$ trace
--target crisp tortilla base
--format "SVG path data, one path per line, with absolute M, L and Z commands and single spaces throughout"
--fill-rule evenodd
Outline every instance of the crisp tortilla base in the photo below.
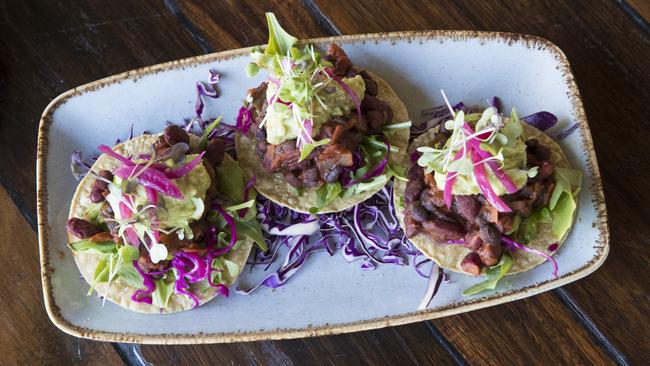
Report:
M 96 284 L 95 289 L 99 295 L 127 309 L 142 313 L 173 313 L 191 309 L 194 301 L 183 295 L 172 295 L 167 307 L 163 309 L 152 305 L 132 301 L 131 296 L 137 289 L 118 278 L 109 285 L 105 283 Z M 89 196 L 95 180 L 92 176 L 86 175 L 79 184 L 72 200 L 68 218 L 77 217 L 82 217 L 85 210 L 91 203 Z M 151 147 L 160 134 L 139 136 L 115 146 L 113 150 L 120 154 L 128 156 L 151 151 Z M 74 259 L 84 278 L 90 284 L 97 266 L 102 256 L 98 253 L 88 251 L 74 254 Z M 225 255 L 227 259 L 236 263 L 242 270 L 246 262 L 253 244 L 252 240 L 246 240 L 237 248 Z M 119 165 L 116 160 L 102 153 L 91 169 L 96 172 L 103 169 L 112 170 Z M 199 306 L 217 296 L 216 289 L 210 287 L 204 292 L 195 289 L 194 285 L 190 285 L 190 289 L 196 294 L 199 300 Z M 191 135 L 191 145 L 194 146 L 198 143 L 198 139 Z M 69 241 L 72 242 L 80 239 L 68 234 Z M 229 285 L 233 283 L 237 276 L 227 280 Z M 227 154 L 225 159 L 231 159 Z
M 236 146 L 237 156 L 244 173 L 248 179 L 254 175 L 256 179 L 255 187 L 257 191 L 275 203 L 288 207 L 298 212 L 309 213 L 309 209 L 316 206 L 316 188 L 303 188 L 298 196 L 296 189 L 287 182 L 281 174 L 269 174 L 262 168 L 262 160 L 256 152 L 256 141 L 238 133 L 236 137 Z M 378 97 L 390 105 L 394 115 L 392 124 L 409 121 L 407 109 L 390 85 L 378 76 L 371 74 L 372 78 L 377 82 L 379 88 Z M 339 212 L 355 205 L 369 198 L 382 188 L 378 188 L 350 197 L 336 199 L 321 209 L 319 213 Z M 391 161 L 395 163 L 400 162 L 405 154 L 408 143 L 409 128 L 392 131 L 388 135 L 391 145 L 399 148 L 399 153 L 391 153 Z
M 431 240 L 426 234 L 419 234 L 410 240 L 425 256 L 431 259 L 442 268 L 465 274 L 460 265 L 464 257 L 472 251 L 460 245 L 448 244 Z M 522 123 L 526 138 L 534 137 L 543 145 L 548 147 L 552 153 L 551 161 L 557 166 L 569 168 L 570 165 L 560 146 L 547 135 L 526 123 Z M 514 262 L 508 274 L 509 275 L 529 270 L 546 261 L 544 257 L 519 250 L 512 252 Z M 558 242 L 558 249 L 564 242 L 568 233 L 558 241 L 552 240 L 550 224 L 539 224 L 537 237 L 527 246 L 554 255 L 557 251 L 549 253 L 548 246 L 554 242 Z M 420 146 L 428 146 L 438 129 L 433 128 L 414 140 L 410 147 L 408 156 Z M 405 196 L 406 182 L 396 180 L 395 185 L 395 199 Z M 399 202 L 394 202 L 399 223 L 404 229 L 404 207 L 400 207 Z M 410 165 L 410 161 L 405 160 L 405 164 Z

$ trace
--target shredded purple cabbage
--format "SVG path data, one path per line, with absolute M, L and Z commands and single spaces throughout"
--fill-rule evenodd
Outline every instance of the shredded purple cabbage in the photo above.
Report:
M 438 106 L 422 110 L 421 115 L 422 119 L 419 125 L 413 124 L 410 129 L 410 141 L 423 134 L 432 128 L 437 126 L 442 123 L 451 118 L 451 115 L 448 109 L 445 105 L 440 105 L 442 106 Z
M 290 277 L 296 273 L 312 253 L 325 251 L 332 255 L 338 250 L 347 262 L 360 261 L 360 270 L 373 270 L 380 264 L 407 265 L 414 262 L 418 256 L 422 255 L 406 238 L 397 220 L 393 203 L 393 187 L 391 182 L 371 198 L 345 211 L 334 213 L 322 214 L 318 217 L 320 229 L 312 235 L 280 236 L 271 236 L 268 232 L 274 228 L 279 231 L 291 226 L 314 220 L 314 216 L 296 212 L 280 206 L 258 195 L 258 218 L 266 234 L 265 239 L 269 248 L 268 252 L 261 252 L 258 248 L 250 261 L 251 269 L 258 265 L 266 265 L 265 270 L 280 257 L 279 252 L 282 247 L 286 248 L 287 252 L 280 267 L 268 275 L 258 284 L 248 289 L 236 288 L 239 294 L 248 294 L 261 286 L 275 288 L 284 285 Z M 420 263 L 416 271 L 424 264 Z
M 497 110 L 497 113 L 501 113 L 502 109 L 502 104 L 500 98 L 496 96 L 494 96 L 489 100 L 489 104 Z
M 541 111 L 521 118 L 521 120 L 535 127 L 541 131 L 545 131 L 554 126 L 558 122 L 558 118 L 553 114 L 549 112 L 545 111 Z
M 206 127 L 206 122 L 203 120 L 202 115 L 205 106 L 202 98 L 203 96 L 215 99 L 219 97 L 217 85 L 220 80 L 221 74 L 213 70 L 209 70 L 210 74 L 208 81 L 208 86 L 201 82 L 196 82 L 196 91 L 195 112 L 195 116 L 192 122 L 196 121 L 202 129 Z M 189 132 L 191 130 L 193 123 L 192 123 L 187 126 L 190 127 L 186 130 Z
M 540 250 L 526 246 L 526 245 L 519 243 L 513 240 L 506 236 L 502 236 L 502 242 L 505 247 L 513 251 L 516 250 L 522 250 L 526 252 L 540 256 L 550 261 L 553 267 L 553 277 L 558 278 L 558 271 L 559 267 L 556 261 L 553 257 L 546 253 Z
M 343 183 L 346 189 L 358 183 L 372 179 L 383 174 L 389 162 L 391 149 L 390 141 L 382 134 L 381 137 L 386 147 L 386 153 L 383 159 L 373 168 L 367 172 L 361 177 L 358 179 Z M 361 160 L 360 154 L 355 154 L 355 160 Z M 357 167 L 353 167 L 355 172 L 359 165 L 355 164 Z
M 575 123 L 567 129 L 553 136 L 557 141 L 562 140 L 566 138 L 570 135 L 576 130 L 578 129 L 579 125 L 578 123 Z
M 139 274 L 142 278 L 145 289 L 139 289 L 134 292 L 131 297 L 131 300 L 135 302 L 142 303 L 152 304 L 152 299 L 151 294 L 155 291 L 156 287 L 155 283 L 149 274 L 145 273 L 140 267 L 137 260 L 134 260 L 132 263 L 134 267 Z
M 443 270 L 438 266 L 434 263 L 432 266 L 430 273 L 428 277 L 429 279 L 427 289 L 423 298 L 419 306 L 418 305 L 418 310 L 422 310 L 427 308 L 433 298 L 437 293 L 444 278 L 445 278 L 445 274 Z M 437 268 L 437 276 L 434 277 L 434 273 Z
M 84 161 L 82 153 L 78 150 L 76 150 L 71 154 L 70 161 L 71 161 L 70 165 L 71 171 L 76 180 L 79 181 L 89 172 L 91 168 L 91 164 Z
M 242 106 L 239 111 L 236 120 L 236 130 L 243 134 L 247 134 L 254 121 L 253 119 L 251 110 L 247 106 Z
M 256 182 L 256 177 L 254 174 L 249 180 L 246 184 L 243 191 L 243 202 L 248 202 L 249 200 L 250 192 L 253 188 Z M 247 208 L 240 210 L 238 214 L 240 218 L 246 217 L 245 216 L 248 211 L 248 208 Z

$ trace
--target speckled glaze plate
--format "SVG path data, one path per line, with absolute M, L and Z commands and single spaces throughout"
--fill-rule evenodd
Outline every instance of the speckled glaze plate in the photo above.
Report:
M 566 243 L 556 255 L 560 270 L 558 278 L 552 278 L 551 265 L 546 263 L 528 272 L 507 277 L 495 291 L 468 298 L 461 297 L 461 291 L 479 280 L 453 273 L 426 310 L 416 311 L 428 283 L 409 266 L 380 266 L 376 271 L 360 271 L 357 263 L 348 263 L 339 255 L 314 254 L 301 270 L 286 286 L 273 290 L 263 288 L 249 296 L 233 295 L 229 298 L 219 298 L 195 310 L 171 315 L 144 315 L 128 311 L 94 296 L 86 296 L 87 287 L 66 247 L 65 221 L 76 183 L 69 171 L 70 153 L 76 149 L 91 153 L 99 143 L 110 143 L 124 135 L 133 122 L 136 132 L 161 130 L 165 121 L 179 122 L 193 114 L 196 81 L 207 79 L 208 68 L 222 72 L 221 98 L 207 103 L 206 116 L 223 114 L 226 121 L 233 121 L 248 88 L 259 84 L 262 76 L 252 79 L 244 77 L 248 49 L 233 50 L 152 66 L 103 79 L 74 89 L 59 96 L 45 110 L 40 124 L 37 159 L 39 239 L 45 304 L 50 318 L 61 330 L 76 336 L 108 341 L 151 343 L 207 343 L 289 338 L 349 332 L 402 324 L 456 314 L 523 298 L 569 283 L 590 274 L 602 264 L 609 250 L 606 211 L 599 173 L 590 133 L 580 97 L 566 58 L 560 49 L 542 38 L 514 34 L 459 31 L 432 31 L 348 36 L 310 40 L 322 46 L 335 41 L 342 45 L 355 63 L 368 68 L 389 82 L 405 102 L 412 119 L 417 123 L 422 109 L 443 103 L 439 90 L 444 89 L 451 100 L 479 104 L 495 94 L 502 99 L 507 111 L 514 103 L 521 115 L 543 110 L 552 111 L 561 122 L 548 133 L 554 134 L 577 122 L 579 128 L 561 143 L 571 163 L 585 173 L 576 222 Z M 251 283 L 260 274 L 254 271 L 241 277 L 242 282 Z

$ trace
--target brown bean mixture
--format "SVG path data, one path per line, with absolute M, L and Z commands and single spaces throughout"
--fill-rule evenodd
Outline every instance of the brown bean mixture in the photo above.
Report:
M 503 251 L 500 237 L 511 230 L 514 218 L 517 214 L 523 218 L 529 217 L 536 208 L 548 205 L 554 186 L 552 176 L 554 169 L 551 159 L 551 151 L 539 143 L 537 139 L 532 138 L 526 141 L 527 167 L 538 167 L 538 173 L 534 178 L 529 178 L 525 186 L 516 193 L 503 196 L 504 200 L 514 212 L 508 213 L 501 213 L 488 202 L 483 195 L 454 195 L 450 209 L 445 205 L 443 199 L 443 191 L 438 188 L 434 179 L 435 172 L 425 174 L 423 168 L 414 163 L 407 174 L 409 180 L 405 193 L 406 213 L 405 224 L 407 237 L 411 238 L 419 234 L 424 234 L 436 242 L 460 242 L 471 251 L 461 262 L 462 270 L 473 275 L 479 275 L 482 267 L 498 264 Z M 437 140 L 443 144 L 446 139 L 442 133 Z

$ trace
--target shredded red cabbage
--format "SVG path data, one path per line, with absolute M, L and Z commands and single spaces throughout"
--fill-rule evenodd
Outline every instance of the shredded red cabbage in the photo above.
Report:
M 550 128 L 554 126 L 558 122 L 558 118 L 553 114 L 549 112 L 545 111 L 541 111 L 521 118 L 519 119 L 535 127 L 541 131 L 545 131 Z
M 217 233 L 217 227 L 209 227 L 206 242 L 206 252 L 203 256 L 197 253 L 177 251 L 174 255 L 170 265 L 176 272 L 175 293 L 187 296 L 194 301 L 194 307 L 199 305 L 198 298 L 189 290 L 189 284 L 196 283 L 207 280 L 209 285 L 215 288 L 218 294 L 227 297 L 229 296 L 229 290 L 227 286 L 223 284 L 214 282 L 212 278 L 212 273 L 218 269 L 212 268 L 213 260 L 228 253 L 233 247 L 237 241 L 236 226 L 233 218 L 224 210 L 218 204 L 214 203 L 211 207 L 224 217 L 229 227 L 230 235 L 230 240 L 229 245 L 223 248 L 215 248 Z
M 172 179 L 176 179 L 181 177 L 187 174 L 199 164 L 200 164 L 205 152 L 202 152 L 198 155 L 188 163 L 182 166 L 175 169 L 165 171 L 164 173 L 167 178 Z
M 239 111 L 236 119 L 236 123 L 235 127 L 237 131 L 243 134 L 247 134 L 251 127 L 253 123 L 253 118 L 251 110 L 247 106 L 242 106 Z
M 386 153 L 383 159 L 372 169 L 367 172 L 361 177 L 355 180 L 353 180 L 344 184 L 344 188 L 348 188 L 358 183 L 369 180 L 378 176 L 382 175 L 385 171 L 387 166 L 390 159 L 390 155 L 391 147 L 389 140 L 382 134 L 380 136 L 383 142 L 386 146 Z
M 215 257 L 223 255 L 229 252 L 235 245 L 237 240 L 236 225 L 233 217 L 228 214 L 221 206 L 216 203 L 213 203 L 212 208 L 217 211 L 221 215 L 222 215 L 224 219 L 228 225 L 230 229 L 230 241 L 228 246 L 220 249 L 215 249 L 212 253 Z
M 531 248 L 523 244 L 517 242 L 506 236 L 502 236 L 502 242 L 507 249 L 514 250 L 522 250 L 545 258 L 550 261 L 553 267 L 553 277 L 557 278 L 558 274 L 558 265 L 554 258 L 548 254 L 534 248 Z
M 250 192 L 256 182 L 256 177 L 257 176 L 253 175 L 246 184 L 243 191 L 243 202 L 248 202 L 249 200 Z M 246 217 L 245 216 L 248 211 L 248 208 L 247 208 L 240 210 L 238 214 L 240 218 Z
M 502 109 L 502 104 L 500 98 L 496 96 L 494 96 L 489 100 L 489 104 L 496 109 L 497 113 L 501 113 Z
M 145 289 L 139 289 L 134 292 L 131 297 L 131 300 L 138 303 L 143 303 L 152 304 L 152 299 L 151 294 L 155 291 L 156 287 L 155 283 L 150 275 L 146 274 L 140 267 L 137 260 L 133 260 L 132 264 L 136 270 L 142 278 Z
M 202 114 L 204 109 L 204 103 L 202 97 L 205 96 L 211 98 L 218 98 L 219 96 L 217 85 L 220 80 L 220 74 L 214 70 L 210 70 L 209 86 L 207 86 L 201 82 L 196 82 L 196 90 L 195 113 L 195 119 L 199 124 L 204 129 L 206 124 L 202 118 Z
M 418 305 L 418 310 L 422 310 L 427 308 L 433 298 L 438 291 L 444 277 L 444 271 L 434 263 L 432 265 L 431 271 L 429 275 L 429 279 L 427 289 L 423 298 L 419 306 Z M 434 271 L 435 273 L 437 268 L 437 276 L 434 276 Z
M 118 168 L 113 172 L 115 176 L 117 176 L 123 179 L 127 179 L 137 174 L 137 180 L 142 186 L 151 188 L 167 196 L 179 199 L 183 199 L 182 191 L 163 173 L 158 170 L 147 168 L 141 165 L 132 165 L 130 166 L 123 166 Z
M 360 261 L 361 270 L 373 270 L 379 264 L 406 265 L 421 254 L 406 238 L 396 217 L 393 205 L 393 189 L 391 181 L 387 186 L 369 199 L 345 211 L 319 215 L 319 232 L 312 235 L 282 236 L 266 236 L 268 251 L 263 253 L 257 249 L 250 264 L 251 268 L 258 265 L 266 265 L 266 269 L 280 257 L 279 251 L 282 247 L 288 250 L 280 267 L 268 275 L 258 284 L 248 289 L 236 288 L 237 293 L 248 294 L 261 286 L 275 288 L 284 285 L 290 277 L 296 273 L 312 253 L 325 251 L 332 255 L 338 250 L 347 262 Z M 303 223 L 315 219 L 311 215 L 299 213 L 280 206 L 258 195 L 258 217 L 266 233 L 275 228 L 279 231 L 293 225 Z
M 572 125 L 567 129 L 553 136 L 557 141 L 562 140 L 566 138 L 576 130 L 578 129 L 579 125 L 578 123 L 575 123 Z
M 91 164 L 85 162 L 82 154 L 79 150 L 75 150 L 71 155 L 70 161 L 71 161 L 70 165 L 72 174 L 78 182 L 89 172 L 91 168 Z
M 132 160 L 121 155 L 112 150 L 109 146 L 103 144 L 98 146 L 98 148 L 101 152 L 106 154 L 118 160 L 127 166 L 131 166 L 135 164 Z

